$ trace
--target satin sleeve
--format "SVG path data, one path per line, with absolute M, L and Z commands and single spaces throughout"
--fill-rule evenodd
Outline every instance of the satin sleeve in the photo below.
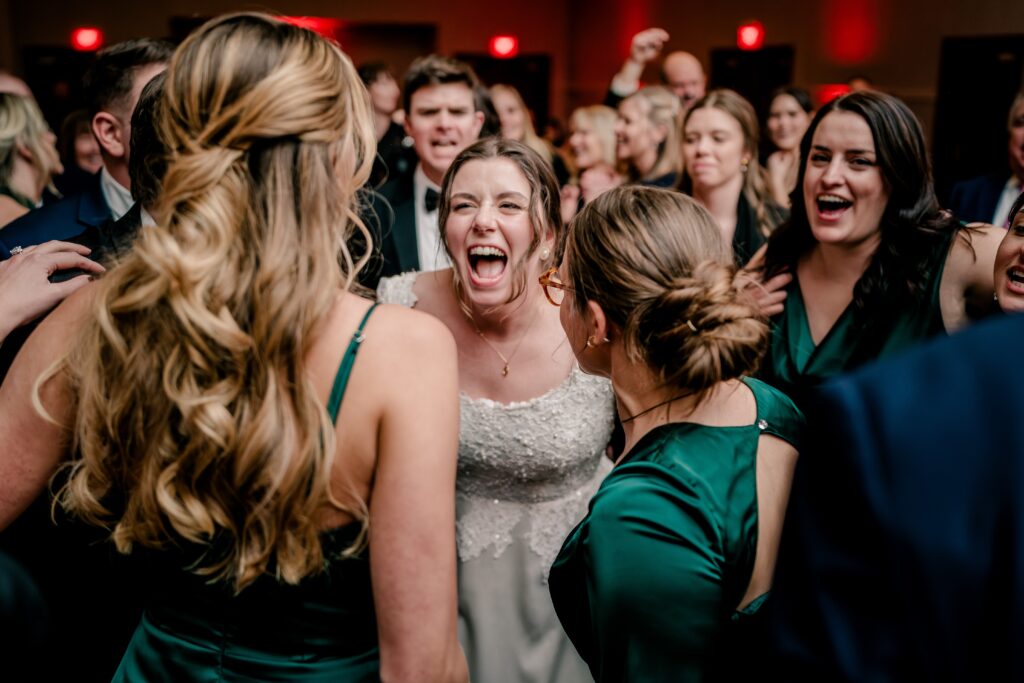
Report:
M 699 479 L 688 482 L 677 473 L 651 463 L 626 464 L 594 502 L 582 547 L 586 565 L 586 588 L 592 608 L 593 645 L 601 670 L 597 680 L 680 681 L 700 679 L 705 657 L 727 619 L 723 586 L 723 532 L 715 514 L 707 508 Z

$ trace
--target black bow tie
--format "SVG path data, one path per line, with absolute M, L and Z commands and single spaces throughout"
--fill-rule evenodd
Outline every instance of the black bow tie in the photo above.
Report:
M 425 207 L 428 213 L 437 210 L 440 196 L 438 191 L 427 187 L 425 197 Z

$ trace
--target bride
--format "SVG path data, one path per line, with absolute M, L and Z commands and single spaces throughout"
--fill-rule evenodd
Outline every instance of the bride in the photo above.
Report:
M 379 300 L 413 306 L 442 320 L 454 335 L 458 349 L 461 419 L 457 488 L 460 635 L 470 666 L 471 680 L 491 682 L 591 681 L 589 672 L 566 637 L 554 613 L 546 583 L 548 570 L 565 536 L 586 513 L 586 505 L 608 468 L 602 458 L 612 432 L 614 404 L 608 381 L 581 373 L 559 322 L 558 308 L 546 299 L 537 278 L 558 262 L 564 240 L 557 183 L 543 160 L 521 142 L 486 138 L 460 153 L 449 170 L 442 186 L 439 219 L 452 268 L 428 273 L 409 273 L 380 282 Z

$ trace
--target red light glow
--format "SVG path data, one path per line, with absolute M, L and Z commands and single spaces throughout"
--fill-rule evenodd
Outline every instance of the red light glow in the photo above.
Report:
M 878 52 L 882 19 L 882 10 L 879 0 L 827 0 L 823 4 L 824 18 L 823 22 L 822 45 L 826 55 L 837 64 L 853 66 L 869 62 Z
M 502 59 L 515 57 L 518 53 L 519 46 L 517 37 L 510 35 L 496 35 L 491 38 L 489 44 L 489 52 L 493 57 Z
M 817 87 L 815 93 L 818 109 L 838 97 L 846 94 L 850 92 L 850 87 L 846 84 L 824 84 Z
M 342 22 L 336 18 L 316 17 L 284 16 L 280 16 L 279 19 L 296 26 L 307 29 L 329 39 L 335 39 L 337 33 L 342 27 Z
M 74 30 L 71 35 L 71 46 L 77 51 L 89 52 L 98 50 L 103 45 L 103 34 L 100 29 L 93 27 L 79 27 Z
M 765 34 L 763 26 L 759 21 L 751 21 L 739 26 L 737 30 L 737 45 L 741 50 L 752 51 L 758 50 L 763 46 Z

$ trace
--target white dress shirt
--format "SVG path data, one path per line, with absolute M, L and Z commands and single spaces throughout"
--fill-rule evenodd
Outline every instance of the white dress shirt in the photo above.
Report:
M 414 189 L 413 197 L 415 213 L 418 256 L 421 271 L 430 271 L 439 270 L 450 267 L 451 263 L 443 246 L 438 225 L 438 210 L 427 212 L 425 204 L 426 190 L 430 188 L 440 192 L 440 188 L 429 180 L 422 169 L 421 165 L 417 164 L 413 179 Z
M 111 211 L 114 220 L 120 219 L 131 207 L 135 203 L 128 189 L 120 185 L 112 176 L 104 166 L 100 173 L 101 190 L 108 207 Z
M 1011 175 L 1005 186 L 997 204 L 992 219 L 992 225 L 1003 227 L 1008 227 L 1009 216 L 1009 212 L 1013 204 L 1021 193 L 1021 182 L 1015 175 Z

